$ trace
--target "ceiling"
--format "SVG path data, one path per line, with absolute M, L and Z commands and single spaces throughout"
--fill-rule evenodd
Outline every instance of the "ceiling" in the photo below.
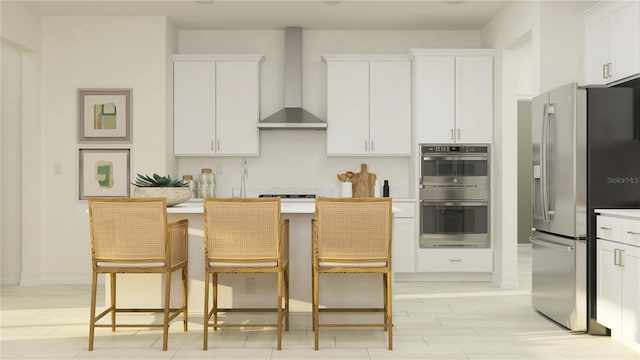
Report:
M 507 5 L 511 0 L 370 0 L 209 0 L 198 1 L 186 0 L 160 1 L 155 0 L 133 1 L 111 0 L 60 1 L 54 0 L 42 1 L 20 0 L 13 1 L 3 0 L 2 3 L 17 3 L 40 15 L 102 16 L 109 15 L 118 15 L 165 16 L 180 29 L 243 30 L 264 30 L 281 29 L 287 26 L 299 26 L 305 29 L 322 30 L 479 30 Z

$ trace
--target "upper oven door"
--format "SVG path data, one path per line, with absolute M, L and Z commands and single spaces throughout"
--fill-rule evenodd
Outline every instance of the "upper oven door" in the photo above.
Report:
M 489 193 L 489 165 L 488 156 L 442 155 L 422 155 L 421 162 L 421 173 L 420 196 L 422 200 L 487 200 Z
M 440 155 L 422 155 L 421 176 L 425 178 L 456 177 L 484 177 L 488 176 L 488 156 Z

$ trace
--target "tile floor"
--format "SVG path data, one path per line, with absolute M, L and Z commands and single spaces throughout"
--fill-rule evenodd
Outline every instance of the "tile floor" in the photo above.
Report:
M 292 315 L 292 330 L 283 336 L 283 351 L 275 351 L 275 331 L 231 329 L 209 334 L 209 351 L 202 351 L 202 315 L 194 313 L 190 318 L 190 329 L 186 334 L 179 323 L 174 323 L 170 331 L 168 352 L 161 352 L 161 330 L 119 328 L 114 334 L 107 329 L 96 329 L 95 351 L 87 352 L 89 305 L 89 286 L 44 286 L 34 287 L 2 286 L 0 310 L 0 358 L 4 360 L 15 359 L 287 359 L 557 359 L 621 359 L 640 360 L 640 354 L 608 337 L 594 336 L 571 332 L 555 324 L 533 310 L 530 303 L 530 246 L 520 244 L 519 257 L 521 287 L 517 289 L 500 289 L 482 282 L 398 282 L 395 287 L 394 314 L 394 351 L 386 350 L 386 334 L 380 329 L 321 329 L 320 351 L 313 351 L 313 335 L 308 314 Z

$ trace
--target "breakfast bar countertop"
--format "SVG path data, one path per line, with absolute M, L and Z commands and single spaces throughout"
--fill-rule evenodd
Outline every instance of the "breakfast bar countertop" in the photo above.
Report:
M 315 199 L 281 199 L 281 213 L 286 214 L 315 214 Z M 167 213 L 174 214 L 202 214 L 204 210 L 201 199 L 193 199 L 178 205 L 167 208 Z M 399 208 L 393 206 L 392 211 L 394 214 L 403 211 Z

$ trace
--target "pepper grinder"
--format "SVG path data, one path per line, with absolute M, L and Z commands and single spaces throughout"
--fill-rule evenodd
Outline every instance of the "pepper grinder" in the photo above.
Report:
M 383 189 L 383 197 L 389 197 L 389 185 L 388 180 L 384 180 Z

